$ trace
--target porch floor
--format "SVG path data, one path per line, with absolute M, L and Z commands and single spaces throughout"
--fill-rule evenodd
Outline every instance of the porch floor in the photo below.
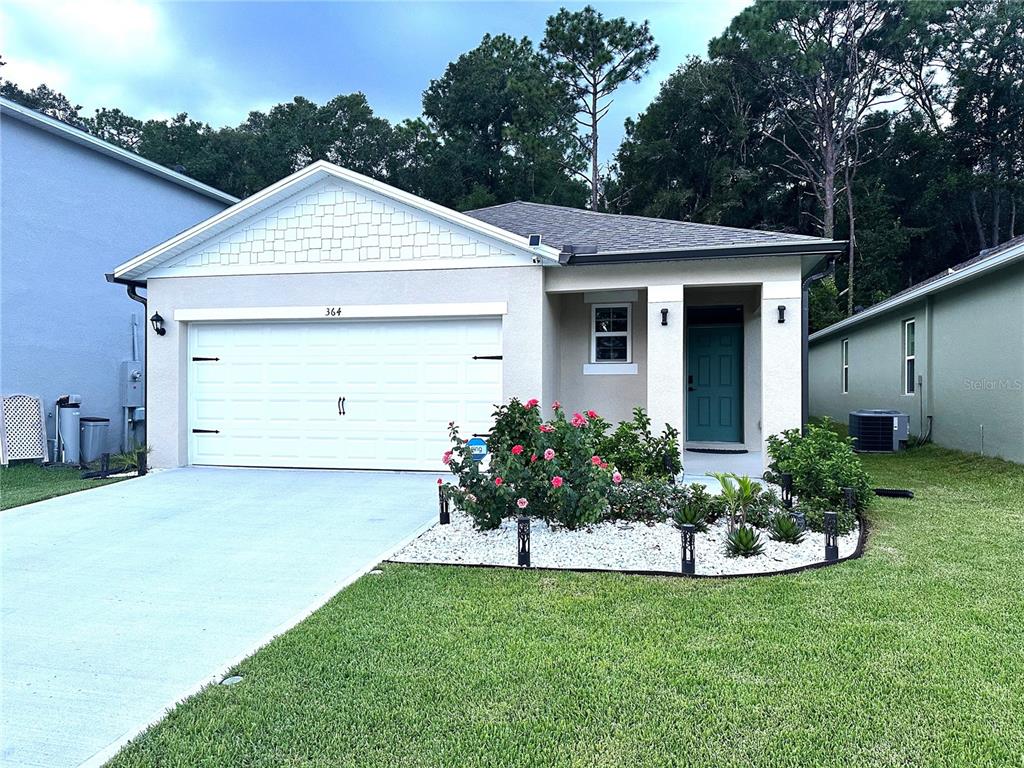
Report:
M 762 452 L 752 452 L 740 454 L 718 454 L 698 452 L 683 450 L 684 482 L 703 482 L 700 478 L 707 477 L 710 472 L 724 472 L 750 476 L 757 479 L 763 475 Z M 710 483 L 704 483 L 717 489 L 718 483 L 712 479 Z

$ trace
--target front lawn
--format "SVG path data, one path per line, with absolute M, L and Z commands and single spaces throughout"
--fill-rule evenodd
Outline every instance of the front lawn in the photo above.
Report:
M 914 488 L 915 501 L 878 500 L 866 555 L 860 560 L 791 576 L 723 581 L 395 565 L 360 580 L 305 622 L 239 666 L 240 685 L 211 687 L 178 708 L 115 759 L 113 765 L 250 766 L 682 766 L 967 766 L 1024 765 L 1024 467 L 928 447 L 904 454 L 864 459 L 876 486 Z
M 112 482 L 116 482 L 121 478 L 95 479 L 81 479 L 81 470 L 67 467 L 47 467 L 31 462 L 18 462 L 5 467 L 0 467 L 0 509 L 6 509 L 107 484 Z

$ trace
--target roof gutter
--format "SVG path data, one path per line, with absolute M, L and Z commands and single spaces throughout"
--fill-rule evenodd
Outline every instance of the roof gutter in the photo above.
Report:
M 560 254 L 559 261 L 564 265 L 587 265 L 675 261 L 693 259 L 733 258 L 746 256 L 827 255 L 845 252 L 848 241 L 821 241 L 774 244 L 731 245 L 679 250 L 655 249 L 651 250 L 613 251 L 598 252 L 594 249 L 580 249 L 569 246 Z
M 108 283 L 125 285 L 127 289 L 127 295 L 132 299 L 140 303 L 145 307 L 147 306 L 147 299 L 138 293 L 138 289 L 147 287 L 145 281 L 139 281 L 116 277 L 111 273 L 106 273 L 105 277 Z

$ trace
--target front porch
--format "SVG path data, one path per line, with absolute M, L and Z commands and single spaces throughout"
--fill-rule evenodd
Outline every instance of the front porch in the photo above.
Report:
M 723 264 L 700 263 L 700 274 L 678 276 L 680 283 L 624 287 L 609 280 L 610 269 L 598 280 L 581 281 L 579 271 L 573 284 L 548 284 L 547 297 L 551 329 L 551 369 L 547 371 L 547 389 L 570 411 L 595 408 L 612 423 L 629 419 L 637 405 L 648 411 L 654 432 L 669 424 L 679 430 L 686 475 L 705 477 L 708 472 L 726 471 L 760 477 L 764 469 L 766 437 L 800 425 L 800 358 L 799 281 L 791 279 L 755 282 L 723 271 Z M 652 269 L 667 270 L 666 265 L 647 265 Z

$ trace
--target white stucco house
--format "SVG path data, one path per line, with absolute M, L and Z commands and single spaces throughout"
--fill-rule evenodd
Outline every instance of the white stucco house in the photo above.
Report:
M 111 279 L 148 292 L 148 315 L 163 318 L 163 334 L 148 326 L 148 404 L 152 466 L 204 465 L 439 470 L 448 421 L 458 422 L 464 435 L 487 430 L 494 404 L 509 398 L 559 400 L 569 410 L 594 408 L 611 420 L 627 419 L 635 406 L 646 407 L 657 427 L 667 422 L 683 430 L 688 448 L 747 452 L 760 461 L 766 436 L 801 425 L 801 283 L 844 244 L 818 238 L 610 214 L 517 202 L 461 214 L 326 162 L 317 162 L 115 268 Z

